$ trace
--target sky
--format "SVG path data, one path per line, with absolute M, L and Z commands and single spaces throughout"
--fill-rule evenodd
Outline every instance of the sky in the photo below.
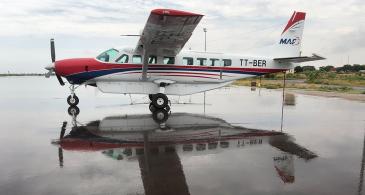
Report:
M 0 73 L 13 72 L 19 73 L 26 72 L 34 72 L 41 73 L 45 72 L 44 67 L 51 63 L 49 39 L 55 37 L 56 55 L 56 60 L 78 57 L 94 57 L 106 49 L 114 47 L 135 47 L 139 37 L 121 37 L 120 34 L 138 34 L 142 31 L 151 10 L 158 8 L 176 9 L 203 14 L 204 16 L 186 45 L 185 49 L 204 51 L 204 35 L 203 28 L 207 28 L 207 51 L 217 52 L 247 54 L 270 55 L 270 46 L 278 42 L 281 33 L 293 11 L 303 11 L 307 13 L 302 41 L 302 55 L 318 54 L 327 58 L 325 61 L 309 62 L 302 65 L 310 65 L 319 66 L 328 65 L 341 66 L 349 61 L 350 64 L 365 64 L 365 0 L 348 0 L 344 1 L 326 0 L 314 0 L 310 1 L 296 0 L 212 0 L 208 1 L 198 0 L 171 1 L 153 0 L 146 1 L 138 0 L 134 1 L 130 0 L 61 0 L 0 0 Z

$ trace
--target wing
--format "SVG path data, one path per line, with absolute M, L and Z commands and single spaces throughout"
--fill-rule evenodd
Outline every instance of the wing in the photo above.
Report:
M 187 41 L 188 41 L 197 25 L 200 21 L 203 15 L 183 11 L 168 9 L 156 9 L 151 11 L 150 15 L 145 26 L 138 42 L 138 44 L 135 50 L 136 53 L 144 54 L 145 51 L 148 55 L 169 56 L 173 56 L 177 55 L 184 46 Z
M 273 60 L 278 62 L 281 63 L 298 63 L 311 61 L 322 60 L 327 59 L 325 58 L 315 54 L 312 54 L 312 56 L 304 56 L 296 57 L 280 58 L 274 58 Z

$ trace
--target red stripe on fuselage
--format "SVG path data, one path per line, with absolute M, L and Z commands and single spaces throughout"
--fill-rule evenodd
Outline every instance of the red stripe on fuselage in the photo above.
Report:
M 56 72 L 58 75 L 65 76 L 91 71 L 96 71 L 116 69 L 125 69 L 138 68 L 142 69 L 142 64 L 125 64 L 105 63 L 97 60 L 93 58 L 77 58 L 75 59 L 71 59 L 61 60 L 56 62 Z M 172 69 L 181 69 L 181 71 L 196 71 L 194 70 L 205 71 L 214 70 L 218 71 L 222 70 L 223 71 L 239 71 L 255 73 L 270 73 L 279 72 L 287 69 L 279 69 L 257 68 L 251 68 L 229 67 L 222 67 L 204 66 L 200 66 L 194 65 L 196 66 L 176 65 L 162 65 L 150 64 L 149 67 L 152 71 L 155 67 L 156 68 L 166 69 L 166 71 L 180 71 Z

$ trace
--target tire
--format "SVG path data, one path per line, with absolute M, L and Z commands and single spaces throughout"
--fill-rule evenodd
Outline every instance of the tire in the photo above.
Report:
M 80 111 L 80 109 L 76 106 L 70 106 L 68 109 L 68 114 L 71 116 L 75 116 L 79 115 Z
M 68 96 L 67 101 L 67 102 L 70 106 L 74 106 L 78 105 L 79 101 L 78 97 L 75 95 L 72 96 L 73 95 Z
M 165 109 L 168 113 L 170 110 L 170 106 L 168 104 L 165 108 Z
M 165 108 L 168 104 L 168 99 L 166 95 L 161 93 L 160 93 L 153 95 L 153 99 L 152 102 L 155 107 L 159 109 L 161 109 Z
M 149 94 L 148 96 L 150 101 L 151 100 L 152 102 L 153 98 L 153 94 Z
M 149 105 L 149 109 L 152 113 L 156 111 L 157 109 L 151 102 Z
M 161 124 L 159 123 L 164 123 L 168 118 L 168 112 L 164 109 L 158 109 L 152 113 L 153 119 L 155 122 Z

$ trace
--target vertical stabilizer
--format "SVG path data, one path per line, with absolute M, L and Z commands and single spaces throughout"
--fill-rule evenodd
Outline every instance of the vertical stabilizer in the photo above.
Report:
M 301 43 L 304 26 L 305 17 L 306 13 L 302 12 L 298 12 L 294 11 L 293 15 L 292 15 L 284 29 L 281 35 L 280 40 L 278 40 L 278 51 L 280 56 L 277 57 L 295 57 L 300 56 Z

